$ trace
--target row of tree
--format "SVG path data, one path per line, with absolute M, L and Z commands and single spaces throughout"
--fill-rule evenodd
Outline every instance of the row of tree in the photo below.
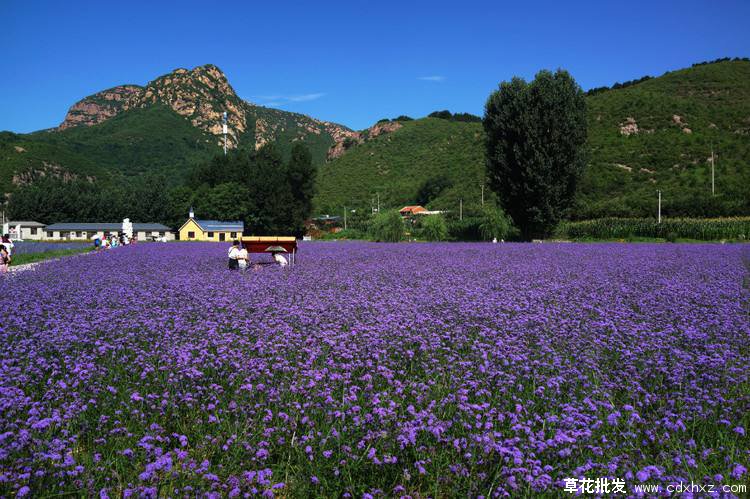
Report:
M 266 234 L 303 234 L 304 222 L 311 214 L 316 172 L 309 150 L 303 143 L 294 144 L 289 160 L 285 161 L 275 144 L 268 144 L 252 154 L 242 151 L 216 157 L 206 164 L 199 165 L 192 170 L 183 184 L 169 186 L 165 177 L 157 175 L 123 178 L 105 183 L 47 177 L 16 189 L 12 196 L 9 208 L 11 218 L 19 220 L 36 220 L 46 224 L 58 222 L 115 222 L 127 217 L 136 222 L 159 222 L 176 229 L 185 221 L 190 207 L 194 208 L 197 217 L 204 219 L 242 220 L 249 231 Z

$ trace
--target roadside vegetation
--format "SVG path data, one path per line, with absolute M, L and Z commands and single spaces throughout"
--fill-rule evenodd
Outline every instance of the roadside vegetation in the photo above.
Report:
M 51 259 L 65 257 L 80 254 L 87 253 L 93 250 L 93 246 L 88 246 L 81 248 L 76 248 L 53 250 L 41 252 L 16 254 L 12 255 L 11 267 L 13 267 L 42 261 Z

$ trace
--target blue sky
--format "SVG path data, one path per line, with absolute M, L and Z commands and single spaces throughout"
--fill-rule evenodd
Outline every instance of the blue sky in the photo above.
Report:
M 531 2 L 360 1 L 332 2 L 263 1 L 232 2 L 154 1 L 102 2 L 3 0 L 0 4 L 0 130 L 27 132 L 58 125 L 70 105 L 89 94 L 123 83 L 143 84 L 174 69 L 212 63 L 223 69 L 240 98 L 337 122 L 356 129 L 365 128 L 381 118 L 407 114 L 417 118 L 439 109 L 481 114 L 486 97 L 499 83 L 515 75 L 530 78 L 541 68 L 569 70 L 584 89 L 685 67 L 695 62 L 727 56 L 750 56 L 750 4 L 747 0 L 612 2 L 606 0 Z

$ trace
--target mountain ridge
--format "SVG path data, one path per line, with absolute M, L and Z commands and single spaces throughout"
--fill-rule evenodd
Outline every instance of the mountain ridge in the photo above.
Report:
M 255 150 L 270 142 L 276 142 L 284 154 L 288 154 L 294 142 L 301 141 L 307 144 L 316 163 L 322 163 L 331 145 L 356 133 L 343 125 L 314 118 L 303 114 L 259 106 L 239 97 L 223 72 L 212 63 L 190 69 L 179 68 L 155 78 L 144 85 L 126 84 L 109 88 L 87 96 L 73 104 L 57 127 L 24 134 L 0 131 L 0 190 L 7 198 L 15 187 L 48 175 L 68 179 L 84 178 L 93 181 L 149 172 L 167 173 L 169 177 L 178 180 L 184 176 L 192 165 L 220 153 L 224 144 L 222 114 L 227 111 L 227 149 Z
M 609 216 L 653 216 L 656 212 L 656 190 L 662 190 L 664 216 L 717 216 L 750 214 L 750 61 L 724 59 L 667 72 L 661 76 L 628 82 L 587 95 L 589 164 L 579 186 L 571 216 L 576 219 Z M 339 213 L 343 205 L 366 210 L 376 195 L 389 206 L 414 204 L 421 186 L 430 180 L 447 179 L 450 185 L 428 202 L 428 208 L 458 211 L 460 198 L 465 209 L 480 202 L 480 185 L 483 179 L 483 143 L 468 131 L 483 134 L 481 124 L 462 125 L 432 118 L 403 122 L 403 127 L 369 141 L 353 140 L 320 170 L 316 208 L 323 212 Z M 714 150 L 716 190 L 711 192 L 711 154 Z
M 72 105 L 57 130 L 63 130 L 78 126 L 92 126 L 103 122 L 129 109 L 146 107 L 160 103 L 168 106 L 179 115 L 188 118 L 193 126 L 218 137 L 223 135 L 222 118 L 223 112 L 227 112 L 227 148 L 232 149 L 237 148 L 241 139 L 251 130 L 255 138 L 255 150 L 268 142 L 275 140 L 281 131 L 274 121 L 267 118 L 275 112 L 295 116 L 298 126 L 310 133 L 329 133 L 335 140 L 354 134 L 348 127 L 332 122 L 319 120 L 307 115 L 258 106 L 239 97 L 223 72 L 214 64 L 207 64 L 191 69 L 179 68 L 153 79 L 143 86 L 130 84 L 116 86 L 85 97 Z M 223 146 L 223 137 L 216 145 Z

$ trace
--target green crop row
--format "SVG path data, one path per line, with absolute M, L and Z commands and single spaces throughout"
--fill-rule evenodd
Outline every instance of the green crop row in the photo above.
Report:
M 605 218 L 574 222 L 564 222 L 559 228 L 558 232 L 560 236 L 576 239 L 588 238 L 607 239 L 613 239 L 635 237 L 642 237 L 674 239 L 678 238 L 704 240 L 719 240 L 723 239 L 744 240 L 750 239 L 750 217 L 734 217 L 730 218 L 697 219 L 693 218 L 663 218 L 660 223 L 654 218 Z

